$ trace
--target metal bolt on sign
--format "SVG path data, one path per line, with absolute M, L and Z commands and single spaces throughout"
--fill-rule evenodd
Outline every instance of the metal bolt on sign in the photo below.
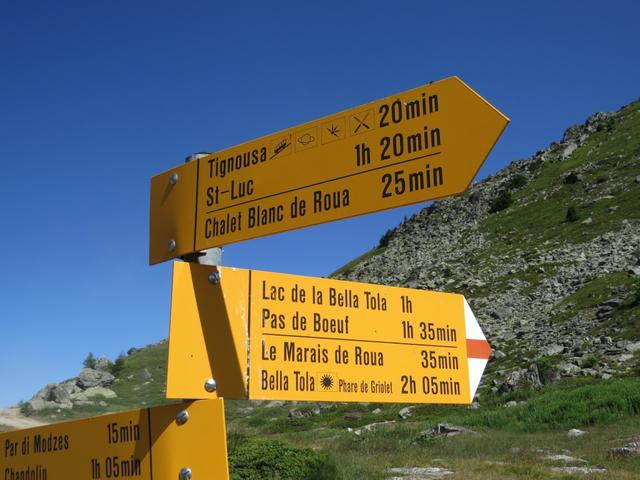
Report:
M 221 279 L 221 275 L 219 271 L 217 270 L 213 271 L 208 277 L 208 281 L 213 284 L 215 285 L 219 284 Z
M 217 383 L 215 379 L 211 378 L 205 381 L 204 387 L 207 392 L 212 393 L 216 391 L 217 387 Z
M 172 252 L 175 250 L 176 246 L 176 241 L 173 239 L 169 240 L 169 241 L 167 246 L 169 251 Z
M 184 467 L 180 470 L 179 475 L 179 480 L 191 480 L 192 476 L 192 472 L 190 468 L 186 467 Z
M 189 413 L 185 410 L 181 410 L 176 416 L 176 420 L 177 424 L 181 426 L 187 423 L 189 419 Z
M 173 173 L 170 177 L 169 179 L 169 183 L 172 185 L 175 185 L 177 182 L 179 178 L 179 177 L 177 173 Z

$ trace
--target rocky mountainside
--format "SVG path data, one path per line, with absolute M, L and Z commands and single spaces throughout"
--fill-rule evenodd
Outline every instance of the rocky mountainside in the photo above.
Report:
M 19 403 L 20 410 L 23 415 L 49 422 L 95 415 L 151 405 L 159 405 L 170 403 L 165 399 L 168 346 L 167 341 L 163 340 L 155 344 L 148 345 L 142 348 L 130 348 L 126 354 L 122 353 L 114 363 L 104 357 L 90 361 L 84 360 L 84 368 L 80 369 L 78 376 L 59 383 L 48 384 L 40 390 L 29 400 Z M 10 425 L 9 421 L 4 421 L 0 410 L 0 430 L 3 425 Z
M 378 248 L 334 274 L 337 278 L 434 290 L 464 293 L 495 351 L 489 374 L 485 376 L 495 391 L 510 391 L 525 382 L 537 387 L 565 376 L 585 375 L 606 378 L 635 371 L 640 361 L 640 102 L 635 102 L 614 113 L 596 113 L 583 124 L 569 128 L 560 141 L 524 160 L 516 161 L 493 176 L 471 186 L 464 195 L 437 201 L 383 236 Z
M 640 100 L 614 113 L 596 113 L 583 124 L 569 128 L 560 141 L 524 160 L 516 161 L 493 176 L 471 186 L 464 195 L 435 202 L 382 237 L 380 245 L 334 274 L 336 278 L 465 294 L 495 352 L 481 384 L 480 392 L 507 393 L 526 386 L 538 388 L 566 377 L 584 376 L 603 378 L 637 373 L 640 368 Z M 22 405 L 22 411 L 51 420 L 102 413 L 136 406 L 165 404 L 164 391 L 167 349 L 166 341 L 140 349 L 132 349 L 120 359 L 117 370 L 107 361 L 82 371 L 78 378 L 47 386 Z

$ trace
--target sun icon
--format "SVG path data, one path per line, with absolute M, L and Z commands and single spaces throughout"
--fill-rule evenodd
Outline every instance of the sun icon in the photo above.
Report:
M 330 390 L 333 388 L 334 384 L 334 380 L 332 376 L 328 374 L 323 374 L 321 377 L 320 381 L 321 385 L 324 390 Z

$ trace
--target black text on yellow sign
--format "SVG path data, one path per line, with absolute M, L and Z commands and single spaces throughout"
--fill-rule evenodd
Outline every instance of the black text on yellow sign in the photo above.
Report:
M 3 452 L 0 456 L 0 478 L 7 480 L 58 480 L 78 478 L 90 480 L 133 478 L 145 480 L 176 480 L 183 468 L 188 468 L 196 478 L 228 479 L 228 470 L 223 400 L 205 400 L 168 406 L 143 409 L 0 434 L 0 441 Z
M 156 263 L 202 249 L 460 193 L 466 189 L 507 124 L 508 119 L 455 76 L 417 88 L 218 152 L 153 177 L 151 187 L 150 261 Z
M 215 267 L 175 262 L 172 297 L 167 394 L 169 398 L 207 398 L 214 395 L 206 392 L 203 387 L 207 378 L 215 378 L 219 394 L 225 398 L 436 403 L 470 403 L 491 350 L 463 296 L 459 295 L 343 281 L 219 267 L 220 279 L 217 285 L 208 280 Z

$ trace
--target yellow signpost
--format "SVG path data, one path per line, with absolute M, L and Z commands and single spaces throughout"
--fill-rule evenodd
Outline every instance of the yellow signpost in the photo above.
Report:
M 357 401 L 430 403 L 471 403 L 491 350 L 463 295 L 240 269 L 174 263 L 167 393 L 168 398 L 210 398 L 220 395 L 226 398 L 273 399 L 319 401 Z M 216 380 L 216 393 L 207 392 L 203 385 L 210 378 Z
M 147 480 L 170 480 L 191 478 L 228 479 L 228 472 L 224 408 L 222 400 L 204 400 L 168 406 L 142 409 L 0 434 L 0 443 L 4 453 L 0 457 L 0 478 L 7 480 L 44 480 L 85 479 L 89 480 L 131 478 Z
M 508 119 L 458 78 L 451 77 L 230 148 L 212 154 L 153 177 L 151 182 L 150 233 L 150 263 L 154 264 L 189 253 L 248 239 L 461 193 L 467 188 L 507 124 Z

